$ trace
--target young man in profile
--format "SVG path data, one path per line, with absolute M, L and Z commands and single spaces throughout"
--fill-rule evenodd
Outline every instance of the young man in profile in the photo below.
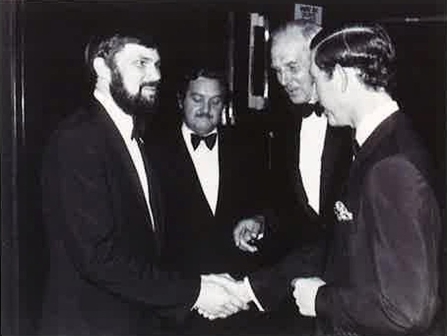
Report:
M 312 60 L 311 73 L 315 81 L 319 98 L 324 107 L 329 123 L 334 126 L 348 126 L 354 129 L 357 150 L 347 183 L 334 205 L 337 222 L 334 227 L 334 238 L 327 252 L 327 261 L 320 273 L 301 276 L 293 281 L 295 300 L 301 314 L 316 317 L 320 331 L 325 335 L 433 335 L 438 333 L 429 330 L 440 304 L 439 289 L 441 222 L 439 205 L 435 195 L 434 177 L 428 154 L 421 144 L 408 119 L 390 93 L 394 78 L 395 48 L 385 30 L 377 25 L 354 25 L 321 35 L 312 42 Z

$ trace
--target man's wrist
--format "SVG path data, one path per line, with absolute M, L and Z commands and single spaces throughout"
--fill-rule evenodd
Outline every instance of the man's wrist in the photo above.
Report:
M 203 295 L 203 284 L 204 278 L 202 274 L 200 277 L 200 281 L 199 292 L 196 300 L 194 304 L 191 308 L 191 310 L 194 310 L 198 308 L 199 307 L 197 307 Z

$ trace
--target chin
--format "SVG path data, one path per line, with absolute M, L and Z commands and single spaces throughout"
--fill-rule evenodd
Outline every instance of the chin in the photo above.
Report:
M 208 124 L 207 125 L 199 124 L 195 124 L 194 127 L 191 128 L 193 131 L 201 135 L 205 135 L 209 133 L 215 128 Z

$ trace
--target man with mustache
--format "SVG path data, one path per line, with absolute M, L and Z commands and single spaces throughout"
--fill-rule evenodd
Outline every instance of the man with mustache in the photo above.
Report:
M 262 260 L 260 256 L 248 254 L 238 249 L 233 242 L 232 233 L 234 226 L 239 220 L 263 222 L 266 218 L 263 208 L 264 202 L 262 189 L 265 185 L 265 180 L 260 180 L 261 155 L 256 153 L 240 135 L 236 128 L 226 128 L 220 125 L 221 117 L 226 105 L 227 97 L 227 88 L 224 74 L 215 66 L 200 65 L 193 68 L 184 76 L 178 95 L 178 103 L 181 119 L 179 123 L 175 123 L 169 132 L 163 127 L 163 132 L 149 150 L 149 154 L 156 162 L 163 191 L 167 197 L 166 204 L 167 208 L 166 215 L 169 224 L 166 229 L 165 261 L 170 269 L 180 269 L 189 274 L 228 273 L 237 278 L 244 274 L 257 268 Z M 212 335 L 217 333 L 231 335 L 248 332 L 244 326 L 251 326 L 249 316 L 255 315 L 255 311 L 243 312 L 237 316 L 222 320 L 209 321 L 201 316 L 214 317 L 199 309 L 197 314 L 193 314 L 175 335 L 185 332 L 192 335 Z
M 151 158 L 145 157 L 140 126 L 147 115 L 154 112 L 160 78 L 160 57 L 157 47 L 149 38 L 114 35 L 90 45 L 86 52 L 87 61 L 96 81 L 91 104 L 86 108 L 82 108 L 62 122 L 50 140 L 44 154 L 42 172 L 42 185 L 44 220 L 48 234 L 50 261 L 48 279 L 44 296 L 41 330 L 42 335 L 137 335 L 160 334 L 165 320 L 183 319 L 194 307 L 214 316 L 228 315 L 245 306 L 238 299 L 233 297 L 209 277 L 162 270 L 161 255 L 166 227 L 164 210 L 158 181 Z

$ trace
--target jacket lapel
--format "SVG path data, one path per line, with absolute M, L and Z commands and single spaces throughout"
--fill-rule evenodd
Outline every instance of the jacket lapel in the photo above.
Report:
M 225 208 L 223 203 L 222 203 L 224 199 L 223 196 L 225 192 L 224 189 L 226 184 L 225 183 L 226 177 L 228 173 L 231 173 L 232 169 L 227 165 L 230 163 L 227 159 L 229 154 L 228 151 L 231 147 L 226 141 L 230 139 L 226 139 L 224 131 L 220 129 L 218 132 L 218 141 L 219 151 L 218 155 L 219 173 L 218 195 L 217 199 L 215 215 L 213 215 L 217 217 L 220 212 Z
M 129 178 L 134 186 L 135 194 L 141 209 L 144 211 L 147 223 L 150 225 L 151 221 L 144 194 L 137 171 L 133 163 L 132 159 L 125 143 L 118 129 L 104 108 L 98 103 L 96 103 L 96 110 L 98 117 L 98 122 L 102 124 L 105 129 L 104 136 L 109 144 L 112 151 L 116 153 L 120 159 L 118 162 L 124 165 L 125 169 L 129 176 Z
M 326 133 L 322 157 L 321 167 L 320 188 L 320 209 L 325 209 L 328 199 L 337 183 L 340 184 L 345 181 L 336 181 L 338 175 L 334 173 L 340 169 L 345 169 L 348 171 L 352 158 L 352 152 L 350 147 L 351 143 L 351 130 L 346 128 L 335 128 L 328 125 Z
M 300 203 L 306 205 L 308 204 L 308 199 L 304 187 L 299 167 L 300 163 L 300 135 L 301 131 L 302 119 L 301 114 L 297 114 L 299 115 L 294 115 L 294 123 L 295 127 L 290 134 L 294 139 L 290 139 L 290 143 L 294 144 L 290 157 L 293 158 L 293 162 L 290 165 L 290 173 L 292 176 L 294 182 L 295 180 L 295 192 Z
M 382 142 L 383 138 L 387 137 L 393 130 L 402 118 L 403 116 L 401 112 L 396 112 L 391 115 L 380 123 L 377 127 L 366 140 L 360 149 L 353 163 L 353 166 L 360 166 L 366 159 L 370 158 L 372 153 L 376 148 L 378 144 Z
M 361 147 L 355 159 L 352 164 L 349 174 L 349 178 L 343 189 L 343 196 L 350 194 L 356 194 L 350 191 L 356 188 L 361 184 L 361 179 L 364 174 L 364 170 L 370 168 L 370 162 L 379 160 L 378 157 L 387 151 L 380 150 L 380 145 L 389 136 L 402 120 L 403 114 L 397 112 L 390 116 L 381 123 L 377 127 L 366 140 Z M 355 204 L 356 200 L 351 200 L 351 203 Z M 391 150 L 389 147 L 387 150 Z
M 161 252 L 162 238 L 164 235 L 165 228 L 164 207 L 163 202 L 161 198 L 161 191 L 159 183 L 159 179 L 156 174 L 156 170 L 152 167 L 151 162 L 151 158 L 147 156 L 147 149 L 144 154 L 146 157 L 146 161 L 147 166 L 146 168 L 149 187 L 150 202 L 153 215 L 154 219 L 155 236 L 157 245 L 157 250 Z M 145 199 L 142 200 L 145 201 Z

